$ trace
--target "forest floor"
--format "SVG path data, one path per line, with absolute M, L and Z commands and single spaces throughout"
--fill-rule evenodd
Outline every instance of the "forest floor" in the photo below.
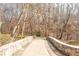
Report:
M 78 46 L 79 48 L 79 40 L 74 40 L 76 41 L 71 41 L 67 43 L 71 45 Z

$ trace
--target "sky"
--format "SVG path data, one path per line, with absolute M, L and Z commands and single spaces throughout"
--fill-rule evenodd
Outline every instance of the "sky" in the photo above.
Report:
M 0 3 L 0 9 L 2 9 L 4 11 L 5 15 L 5 17 L 3 17 L 7 20 L 11 20 L 9 19 L 13 16 L 16 16 L 20 14 L 21 9 L 19 8 L 17 8 L 17 4 L 13 3 Z M 79 11 L 75 8 L 79 8 L 79 4 L 75 4 L 74 2 L 73 7 L 72 13 L 76 15 L 78 12 Z M 64 4 L 64 10 L 66 10 L 66 4 L 67 6 L 66 2 L 65 4 L 63 2 L 62 6 Z M 59 5 L 60 9 L 61 7 L 61 2 Z M 46 6 L 48 6 L 48 4 L 43 4 Z M 53 3 L 49 5 L 51 5 L 52 8 Z M 56 7 L 57 7 L 56 3 L 55 6 Z M 70 7 L 72 7 L 71 5 Z

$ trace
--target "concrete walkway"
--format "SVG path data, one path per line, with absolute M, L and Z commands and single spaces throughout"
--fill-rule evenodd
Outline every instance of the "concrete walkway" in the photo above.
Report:
M 17 55 L 19 55 L 19 56 L 50 56 L 50 54 L 48 53 L 48 51 L 47 51 L 47 47 L 46 47 L 46 40 L 44 40 L 43 38 L 37 38 L 32 41 L 23 51 L 19 51 L 17 52 L 18 54 Z M 57 55 L 54 52 L 53 55 Z M 15 55 L 16 55 L 16 54 Z
M 25 50 L 22 55 L 25 56 L 25 55 L 30 56 L 49 56 L 49 54 L 46 49 L 44 42 L 46 41 L 40 38 L 38 38 L 34 40 Z

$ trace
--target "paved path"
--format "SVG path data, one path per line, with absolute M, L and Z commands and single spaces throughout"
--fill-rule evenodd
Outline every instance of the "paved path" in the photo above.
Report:
M 46 40 L 39 38 L 34 39 L 31 43 L 32 44 L 30 44 L 22 51 L 20 51 L 16 52 L 20 54 L 18 54 L 16 55 L 27 56 L 50 56 L 50 55 L 47 50 L 47 48 L 45 44 L 46 44 Z M 54 52 L 53 55 L 56 55 Z M 20 52 L 21 52 L 22 53 L 20 53 Z
M 44 56 L 47 55 L 45 56 L 49 56 L 49 54 L 46 49 L 45 47 L 44 40 L 42 39 L 35 39 L 25 50 L 22 55 L 32 56 L 36 55 L 34 56 L 42 56 L 40 55 Z

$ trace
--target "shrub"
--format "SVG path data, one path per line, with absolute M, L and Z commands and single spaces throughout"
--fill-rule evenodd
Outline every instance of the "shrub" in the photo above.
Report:
M 41 32 L 39 31 L 37 31 L 36 34 L 36 36 L 41 36 Z
M 19 40 L 25 37 L 26 36 L 18 35 L 14 38 L 17 40 Z

